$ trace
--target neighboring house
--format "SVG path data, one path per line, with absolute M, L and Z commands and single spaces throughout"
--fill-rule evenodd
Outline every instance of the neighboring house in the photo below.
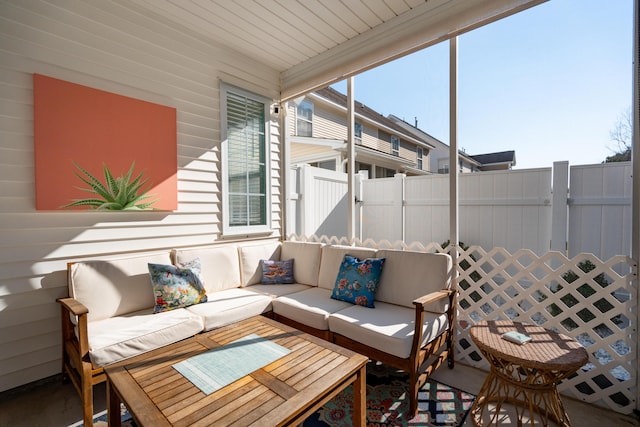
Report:
M 289 141 L 291 149 L 291 165 L 308 164 L 322 168 L 346 172 L 347 146 L 347 96 L 328 86 L 309 94 L 303 98 L 289 103 L 288 117 L 289 123 Z M 354 102 L 355 116 L 354 134 L 355 132 L 356 171 L 367 171 L 370 178 L 390 177 L 397 173 L 404 173 L 408 175 L 422 175 L 430 173 L 430 153 L 435 147 L 424 138 L 408 132 L 391 120 L 359 102 Z
M 516 165 L 515 152 L 512 150 L 506 151 L 469 156 L 481 164 L 480 170 L 484 171 L 495 170 L 509 170 Z
M 471 155 L 462 150 L 458 150 L 458 165 L 460 173 L 472 172 L 502 170 L 509 170 L 516 165 L 515 152 L 513 150 L 494 153 Z M 424 140 L 434 147 L 430 154 L 430 160 L 429 169 L 434 173 L 448 173 L 450 169 L 450 155 L 449 151 L 450 147 L 446 144 L 417 127 L 417 125 L 412 125 L 392 114 L 387 118 L 407 132 L 415 136 Z

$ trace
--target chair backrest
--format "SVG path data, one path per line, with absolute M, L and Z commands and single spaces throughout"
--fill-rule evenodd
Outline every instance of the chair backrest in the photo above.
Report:
M 172 250 L 173 259 L 176 264 L 183 264 L 200 257 L 202 278 L 207 293 L 211 293 L 222 290 L 240 287 L 241 281 L 240 266 L 237 247 L 234 245 L 215 245 L 206 247 Z
M 93 321 L 152 308 L 155 304 L 154 294 L 148 268 L 148 263 L 163 264 L 171 264 L 170 254 L 167 252 L 159 254 L 132 256 L 124 258 L 105 260 L 91 260 L 71 263 L 68 267 L 68 281 L 69 295 L 77 300 L 88 308 L 88 321 Z
M 436 254 L 413 251 L 391 250 L 379 250 L 375 257 L 386 258 L 375 300 L 409 307 L 413 307 L 412 301 L 429 293 L 444 289 L 450 289 L 453 268 L 451 258 L 448 254 Z M 448 306 L 448 300 L 434 303 L 428 310 L 437 313 L 444 313 Z
M 313 286 L 317 286 L 321 260 L 323 244 L 315 242 L 305 242 L 283 241 L 280 256 L 281 260 L 294 259 L 293 267 L 294 273 L 294 278 L 297 283 Z
M 238 251 L 240 260 L 242 286 L 247 286 L 261 283 L 262 279 L 262 266 L 260 261 L 263 259 L 280 260 L 281 247 L 281 243 L 277 241 L 275 242 L 267 242 L 260 244 L 243 245 L 238 247 Z

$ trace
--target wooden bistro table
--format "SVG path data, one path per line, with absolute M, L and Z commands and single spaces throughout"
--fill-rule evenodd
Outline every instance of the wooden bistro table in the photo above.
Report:
M 106 368 L 108 421 L 110 426 L 120 426 L 120 402 L 124 403 L 139 426 L 183 426 L 192 425 L 277 426 L 301 424 L 307 417 L 352 383 L 354 391 L 353 426 L 364 426 L 366 421 L 366 366 L 368 359 L 364 356 L 294 329 L 262 316 L 257 316 L 225 327 L 207 332 Z M 207 395 L 174 368 L 174 364 L 251 335 L 255 334 L 271 342 L 290 350 L 288 354 Z
M 540 420 L 544 426 L 549 426 L 549 419 L 562 426 L 570 426 L 569 418 L 562 403 L 556 386 L 559 381 L 573 374 L 588 361 L 587 351 L 573 339 L 538 326 L 509 321 L 481 321 L 470 328 L 470 336 L 491 365 L 491 369 L 471 409 L 473 423 L 478 426 L 488 419 L 486 426 L 500 423 L 500 411 L 505 403 L 514 405 L 518 421 L 517 425 L 522 425 L 524 416 L 528 416 L 528 422 L 532 427 L 536 419 Z M 524 344 L 515 344 L 504 339 L 500 336 L 507 331 L 516 331 L 531 337 L 531 341 Z M 488 408 L 489 402 L 495 404 L 493 415 Z

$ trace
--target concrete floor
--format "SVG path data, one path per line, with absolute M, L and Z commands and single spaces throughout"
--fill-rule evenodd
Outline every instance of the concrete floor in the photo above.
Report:
M 80 399 L 71 383 L 63 384 L 60 377 L 53 377 L 48 379 L 16 389 L 0 393 L 0 427 L 26 426 L 33 427 L 64 427 L 74 424 L 82 419 Z M 574 427 L 640 427 L 640 422 L 633 417 L 621 415 L 613 411 L 570 399 L 564 397 L 563 402 Z M 443 366 L 432 376 L 439 381 L 470 393 L 477 394 L 486 376 L 485 372 L 458 363 L 453 371 Z M 102 383 L 94 388 L 94 414 L 102 411 L 106 408 L 105 387 Z M 514 426 L 507 415 L 501 422 L 501 427 Z M 470 416 L 463 426 L 473 426 Z

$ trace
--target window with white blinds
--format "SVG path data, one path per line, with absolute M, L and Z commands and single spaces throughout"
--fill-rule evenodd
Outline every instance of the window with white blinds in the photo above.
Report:
M 221 96 L 223 171 L 223 193 L 224 197 L 223 208 L 223 234 L 235 234 L 270 231 L 269 223 L 270 215 L 269 206 L 268 167 L 268 125 L 267 118 L 269 103 L 259 96 L 228 85 L 222 85 Z
M 313 137 L 313 114 L 314 108 L 313 103 L 307 100 L 303 100 L 297 107 L 296 112 L 297 117 L 296 124 L 296 135 L 306 137 Z

